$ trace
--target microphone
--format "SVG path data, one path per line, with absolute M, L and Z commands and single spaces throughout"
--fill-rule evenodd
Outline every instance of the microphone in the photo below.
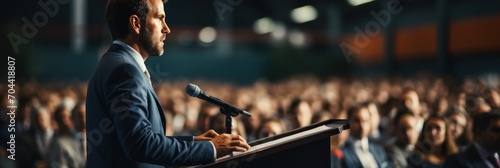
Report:
M 196 85 L 189 83 L 186 87 L 185 91 L 189 96 L 196 97 L 198 98 L 206 101 L 213 105 L 220 107 L 222 110 L 220 111 L 224 113 L 224 114 L 233 116 L 234 117 L 238 115 L 239 114 L 243 114 L 244 116 L 251 117 L 250 113 L 243 110 L 237 108 L 215 97 L 213 97 L 209 95 L 203 91 Z M 225 113 L 230 113 L 228 114 Z

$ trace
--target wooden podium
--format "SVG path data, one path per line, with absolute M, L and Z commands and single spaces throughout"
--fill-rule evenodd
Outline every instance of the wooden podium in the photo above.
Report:
M 285 133 L 270 137 L 250 142 L 249 144 L 251 147 L 249 151 L 245 152 L 235 152 L 232 156 L 228 156 L 217 159 L 214 163 L 198 166 L 196 167 L 219 168 L 248 168 L 279 167 L 330 167 L 331 161 L 330 136 L 339 134 L 344 130 L 349 128 L 349 124 L 347 120 L 340 120 L 333 119 L 322 122 L 313 124 L 309 126 L 293 130 Z

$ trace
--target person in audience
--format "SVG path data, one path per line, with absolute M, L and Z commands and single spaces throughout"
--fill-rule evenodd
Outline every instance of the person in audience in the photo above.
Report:
M 422 112 L 421 105 L 418 93 L 414 90 L 409 89 L 405 91 L 404 91 L 402 96 L 403 106 L 402 108 L 406 108 L 407 109 L 413 113 L 416 118 L 417 116 L 418 121 L 417 125 L 417 129 L 419 132 L 421 131 L 423 127 L 424 119 L 422 116 Z
M 460 106 L 456 106 L 451 108 L 446 112 L 444 116 L 445 116 L 449 125 L 452 136 L 455 141 L 456 144 L 459 148 L 460 149 L 470 144 L 472 140 L 472 136 L 469 127 L 468 120 L 469 116 L 468 115 L 463 108 L 459 107 Z
M 486 92 L 486 100 L 492 109 L 500 109 L 500 95 L 497 89 L 488 89 Z
M 75 107 L 72 111 L 72 120 L 74 125 L 75 131 L 74 129 L 73 135 L 76 140 L 78 145 L 78 149 L 80 149 L 80 152 L 83 157 L 83 160 L 85 164 L 86 162 L 87 153 L 86 146 L 86 118 L 86 110 L 85 101 L 80 101 L 82 102 L 77 103 Z
M 84 156 L 83 156 L 78 142 L 74 135 L 74 124 L 71 115 L 71 111 L 64 106 L 60 106 L 55 110 L 54 117 L 57 124 L 58 124 L 59 130 L 55 136 L 53 142 L 49 158 L 49 168 L 61 168 L 65 167 L 78 168 L 85 168 L 84 160 Z
M 210 130 L 210 122 L 211 118 L 215 117 L 216 115 L 220 114 L 220 109 L 208 103 L 204 102 L 201 106 L 197 121 L 198 130 L 194 132 L 197 134 Z
M 381 168 L 390 167 L 385 151 L 383 147 L 374 143 L 370 143 L 368 137 L 371 131 L 370 114 L 366 106 L 354 105 L 348 109 L 347 113 L 350 126 L 350 135 L 348 140 L 342 148 L 343 156 L 341 163 L 343 167 L 359 167 L 372 168 L 377 167 Z
M 394 120 L 395 126 L 396 141 L 394 144 L 390 144 L 385 147 L 388 157 L 389 162 L 390 162 L 392 167 L 397 168 L 409 167 L 406 158 L 412 153 L 415 148 L 415 144 L 417 143 L 419 133 L 417 129 L 417 119 L 414 114 L 408 111 L 399 111 Z
M 500 111 L 492 111 L 490 112 L 481 114 L 474 117 L 473 126 L 474 138 L 474 142 L 459 153 L 447 157 L 443 167 L 464 168 L 500 168 L 500 161 L 499 157 L 500 149 Z
M 447 157 L 459 151 L 453 139 L 446 120 L 442 117 L 434 115 L 430 115 L 424 124 L 423 130 L 421 131 L 418 142 L 415 148 L 415 153 L 409 156 L 407 160 L 409 167 L 416 167 L 420 168 L 431 167 L 442 167 L 446 157 Z
M 329 111 L 324 111 L 326 110 L 322 111 L 321 111 L 315 114 L 314 115 L 312 118 L 311 123 L 316 123 L 328 120 L 334 118 L 334 114 Z
M 51 114 L 46 108 L 42 107 L 33 108 L 32 113 L 33 129 L 30 130 L 20 135 L 18 139 L 18 143 L 16 145 L 16 153 L 16 157 L 17 165 L 22 168 L 27 167 L 48 167 L 48 155 L 50 151 L 53 137 L 55 131 L 52 127 L 52 117 L 49 115 Z
M 370 113 L 370 117 L 371 121 L 370 120 L 372 130 L 371 131 L 369 137 L 373 142 L 381 143 L 380 141 L 386 140 L 385 139 L 384 135 L 385 136 L 379 127 L 380 125 L 381 120 L 379 111 L 377 105 L 373 102 L 366 102 L 365 104 L 367 108 Z
M 270 119 L 263 121 L 261 125 L 257 131 L 257 133 L 256 137 L 259 139 L 272 136 L 283 133 L 287 131 L 282 121 L 278 119 Z
M 241 119 L 245 128 L 245 132 L 247 133 L 246 139 L 247 137 L 247 142 L 252 142 L 250 141 L 256 140 L 256 135 L 257 130 L 261 124 L 262 120 L 262 116 L 260 112 L 253 106 L 251 105 L 250 104 L 246 110 L 247 111 L 253 115 L 250 117 L 241 117 Z
M 448 100 L 444 97 L 441 97 L 437 99 L 437 101 L 432 104 L 432 110 L 434 114 L 440 115 L 444 115 L 450 107 L 449 106 Z
M 287 121 L 287 130 L 292 130 L 294 129 L 303 127 L 311 124 L 311 122 L 313 115 L 312 110 L 308 102 L 303 100 L 299 98 L 293 99 L 290 105 L 289 111 L 286 115 Z

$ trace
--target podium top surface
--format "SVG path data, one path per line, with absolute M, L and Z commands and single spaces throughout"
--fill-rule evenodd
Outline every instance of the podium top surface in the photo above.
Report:
M 347 120 L 334 119 L 330 119 L 325 121 L 312 124 L 308 126 L 292 130 L 278 135 L 265 138 L 256 140 L 251 142 L 249 142 L 249 145 L 253 147 L 261 144 L 283 139 L 290 139 L 290 136 L 295 137 L 300 137 L 309 135 L 313 134 L 317 134 L 330 131 L 333 131 L 331 135 L 340 134 L 343 130 L 351 128 Z
M 349 124 L 347 120 L 331 119 L 321 122 L 317 123 L 304 127 L 300 128 L 270 137 L 265 138 L 250 142 L 248 143 L 251 147 L 248 151 L 244 152 L 235 152 L 231 155 L 219 158 L 213 163 L 206 165 L 200 166 L 202 167 L 209 166 L 214 164 L 244 157 L 248 159 L 248 157 L 253 158 L 258 152 L 260 157 L 267 154 L 265 153 L 271 153 L 286 149 L 287 148 L 291 148 L 305 144 L 309 142 L 330 137 L 330 136 L 340 134 L 344 130 L 350 128 Z

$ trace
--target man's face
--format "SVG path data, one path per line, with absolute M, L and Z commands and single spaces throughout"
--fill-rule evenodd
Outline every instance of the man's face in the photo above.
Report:
M 416 144 L 418 137 L 418 132 L 416 128 L 417 123 L 417 119 L 413 116 L 408 115 L 404 115 L 399 121 L 397 124 L 398 124 L 396 135 L 397 135 L 397 140 L 405 145 L 412 145 Z
M 500 119 L 496 119 L 496 120 L 491 121 L 486 129 L 487 130 L 481 131 L 481 132 L 479 136 L 481 141 L 483 142 L 482 144 L 483 146 L 484 144 L 485 148 L 490 149 L 497 152 L 500 152 Z
M 411 92 L 406 93 L 403 97 L 405 101 L 405 104 L 409 110 L 410 109 L 416 116 L 419 116 L 421 111 L 420 105 L 419 98 L 418 94 L 414 91 L 409 91 Z
M 361 108 L 361 109 L 355 112 L 354 113 L 349 122 L 351 126 L 351 130 L 350 132 L 351 136 L 355 138 L 360 139 L 367 137 L 371 131 L 370 114 L 367 108 Z
M 163 2 L 160 0 L 148 0 L 149 12 L 146 18 L 145 24 L 142 24 L 140 32 L 140 42 L 144 50 L 151 56 L 161 56 L 164 51 L 163 45 L 164 47 L 164 40 L 166 39 L 166 35 L 170 33 L 170 30 L 165 21 L 166 15 L 165 15 Z

